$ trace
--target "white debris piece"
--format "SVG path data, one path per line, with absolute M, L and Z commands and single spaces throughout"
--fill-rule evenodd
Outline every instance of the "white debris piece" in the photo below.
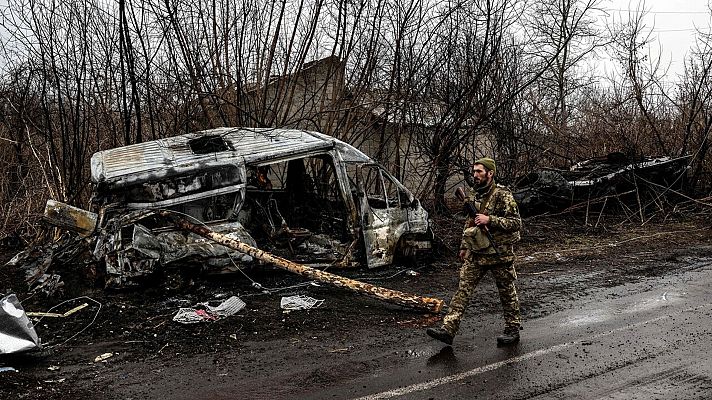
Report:
M 114 353 L 104 353 L 100 355 L 96 357 L 95 356 L 94 362 L 96 363 L 100 362 L 104 362 L 108 359 L 114 356 Z
M 232 296 L 226 300 L 216 307 L 212 307 L 206 304 L 207 310 L 218 317 L 227 317 L 235 314 L 241 310 L 246 306 L 246 303 L 236 296 Z
M 187 308 L 179 308 L 177 314 L 173 317 L 173 321 L 185 324 L 189 324 L 207 321 L 213 321 L 236 314 L 238 312 L 244 308 L 246 303 L 236 296 L 232 296 L 215 307 L 209 305 L 207 302 L 198 304 L 205 309 Z
M 173 317 L 173 321 L 185 324 L 189 324 L 201 322 L 205 320 L 203 315 L 198 314 L 197 310 L 192 308 L 179 308 L 177 314 Z
M 325 301 L 322 299 L 315 299 L 311 297 L 304 295 L 296 295 L 292 296 L 281 297 L 280 307 L 285 310 L 302 310 L 314 308 L 318 307 Z

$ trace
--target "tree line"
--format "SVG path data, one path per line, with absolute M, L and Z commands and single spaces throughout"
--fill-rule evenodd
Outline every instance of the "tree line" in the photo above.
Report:
M 372 155 L 401 179 L 417 181 L 416 195 L 431 199 L 435 211 L 443 209 L 449 181 L 485 152 L 498 160 L 501 179 L 507 183 L 534 167 L 565 167 L 580 159 L 620 150 L 633 158 L 645 155 L 692 155 L 687 188 L 695 198 L 708 198 L 711 189 L 709 153 L 712 118 L 712 37 L 701 32 L 685 64 L 684 73 L 673 85 L 667 80 L 665 67 L 646 51 L 654 42 L 645 23 L 645 4 L 628 14 L 622 23 L 605 26 L 598 22 L 603 11 L 600 0 L 411 0 L 208 0 L 204 1 L 166 0 L 69 1 L 9 0 L 1 7 L 0 124 L 0 161 L 7 174 L 0 180 L 3 235 L 21 229 L 30 235 L 47 196 L 83 207 L 89 202 L 89 158 L 95 151 L 220 126 L 298 127 L 325 132 L 359 147 L 376 139 Z M 321 58 L 339 61 L 326 72 L 340 79 L 308 83 L 303 71 Z M 604 58 L 613 59 L 622 73 L 601 78 L 594 64 Z

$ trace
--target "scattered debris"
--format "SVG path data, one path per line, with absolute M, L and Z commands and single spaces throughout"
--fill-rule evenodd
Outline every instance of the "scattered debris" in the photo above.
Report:
M 236 296 L 231 296 L 216 307 L 212 307 L 206 304 L 209 312 L 221 318 L 230 316 L 235 314 L 241 310 L 245 307 L 246 303 Z
M 215 321 L 222 318 L 230 316 L 235 314 L 244 308 L 246 304 L 239 298 L 235 296 L 232 296 L 219 305 L 215 307 L 210 306 L 208 303 L 202 303 L 198 304 L 199 308 L 179 308 L 177 314 L 173 317 L 173 321 L 185 324 L 189 324 L 207 321 Z
M 40 348 L 40 341 L 32 323 L 31 323 L 15 294 L 11 294 L 0 299 L 0 354 L 6 354 L 26 351 Z
M 42 382 L 47 383 L 62 383 L 67 379 L 65 378 L 59 378 L 61 379 L 51 380 L 45 380 Z
M 328 351 L 331 353 L 345 353 L 351 350 L 349 349 L 351 348 L 337 348 L 339 349 L 335 349 Z
M 305 266 L 274 255 L 214 231 L 205 226 L 201 226 L 191 223 L 166 211 L 159 213 L 170 220 L 180 229 L 191 232 L 225 246 L 249 255 L 257 259 L 302 276 L 356 292 L 372 296 L 380 300 L 406 307 L 425 310 L 437 314 L 442 308 L 444 303 L 441 299 L 424 297 L 410 294 L 369 284 Z
M 110 358 L 114 356 L 114 353 L 103 353 L 95 358 L 94 361 L 96 363 L 100 362 L 104 362 Z
M 60 370 L 60 366 L 49 366 L 47 369 L 47 370 L 52 371 L 56 371 Z
M 25 314 L 29 317 L 46 317 L 61 318 L 65 318 L 82 309 L 88 306 L 88 303 L 85 303 L 73 308 L 63 314 L 47 312 L 28 312 Z
M 17 254 L 5 265 L 15 267 L 24 272 L 26 282 L 30 293 L 42 293 L 50 297 L 64 290 L 64 283 L 59 272 L 62 268 L 73 277 L 81 276 L 88 281 L 93 281 L 94 268 L 84 269 L 85 263 L 93 261 L 89 242 L 85 239 L 70 233 L 66 232 L 57 240 L 47 246 L 31 246 Z
M 293 311 L 298 310 L 305 310 L 319 307 L 325 301 L 322 299 L 315 299 L 311 297 L 304 295 L 296 295 L 292 296 L 282 297 L 280 303 L 280 307 L 285 310 Z

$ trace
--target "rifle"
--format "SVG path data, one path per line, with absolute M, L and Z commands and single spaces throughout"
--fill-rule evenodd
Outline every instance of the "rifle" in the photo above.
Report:
M 465 210 L 470 217 L 474 219 L 479 212 L 474 204 L 468 201 L 464 191 L 462 187 L 457 187 L 455 190 L 455 197 L 464 203 Z M 498 256 L 500 254 L 497 248 L 495 240 L 486 225 L 478 226 L 486 236 L 491 245 L 495 251 Z

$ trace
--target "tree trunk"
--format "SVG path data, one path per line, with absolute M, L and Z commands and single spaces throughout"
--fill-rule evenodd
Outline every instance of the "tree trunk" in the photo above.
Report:
M 173 215 L 168 212 L 161 212 L 162 216 L 169 218 L 177 227 L 194 233 L 223 245 L 247 254 L 259 260 L 269 263 L 286 270 L 308 278 L 331 284 L 335 286 L 371 296 L 384 301 L 405 307 L 418 309 L 437 314 L 442 309 L 443 300 L 418 296 L 376 286 L 315 269 L 276 256 L 211 230 L 204 226 L 196 225 Z

